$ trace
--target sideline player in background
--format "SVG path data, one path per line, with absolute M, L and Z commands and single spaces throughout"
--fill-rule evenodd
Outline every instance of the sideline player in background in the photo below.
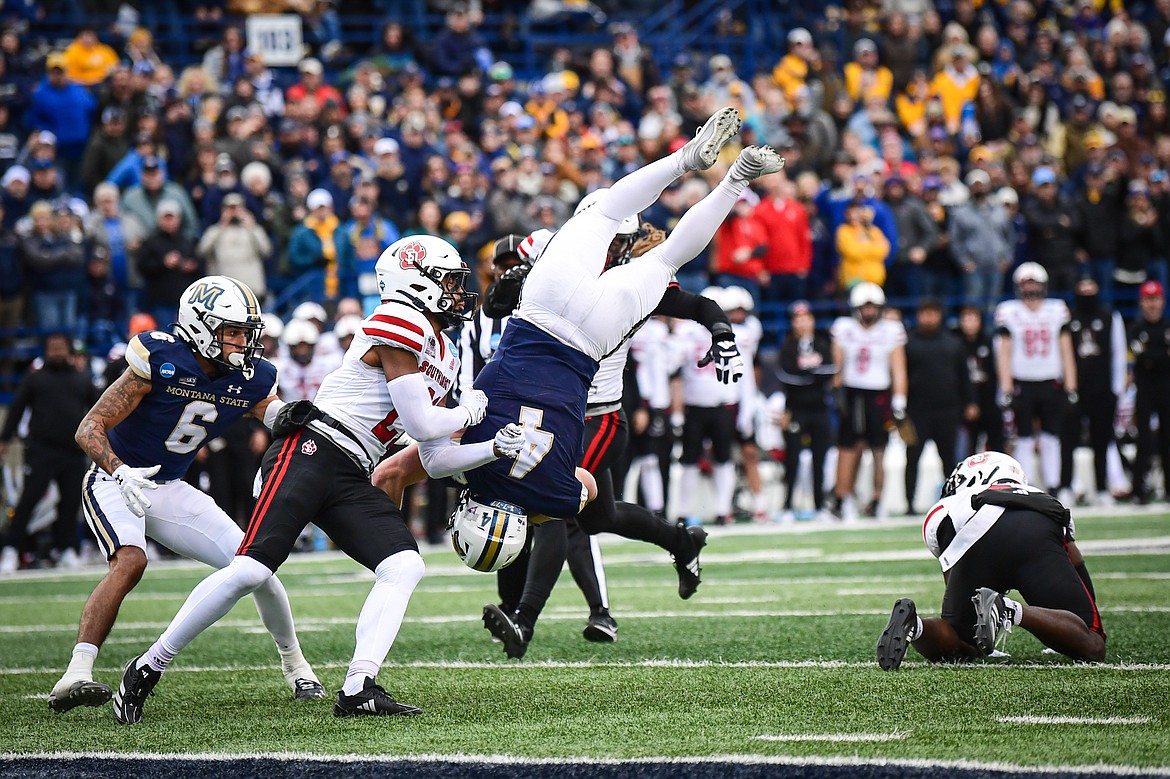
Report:
M 1075 529 L 1068 509 L 1052 496 L 1028 485 L 1023 469 L 1012 457 L 996 451 L 971 455 L 955 467 L 945 483 L 941 499 L 928 513 L 923 531 L 925 543 L 941 565 L 946 586 L 940 618 L 919 619 L 914 602 L 906 597 L 898 600 L 876 646 L 877 663 L 886 671 L 899 668 L 909 644 L 931 662 L 963 660 L 990 655 L 1003 637 L 1017 625 L 1029 631 L 1049 647 L 1078 661 L 1100 662 L 1105 657 L 1105 637 L 1091 579 L 1074 539 Z M 1010 589 L 1018 590 L 1026 604 L 1005 596 Z
M 109 572 L 94 589 L 83 609 L 73 659 L 49 696 L 49 707 L 59 714 L 80 705 L 101 706 L 113 696 L 111 688 L 93 680 L 93 666 L 99 649 L 111 631 L 122 601 L 137 584 L 147 565 L 146 536 L 180 554 L 220 569 L 228 565 L 244 533 L 210 497 L 181 479 L 203 445 L 248 413 L 271 427 L 279 403 L 276 399 L 277 370 L 260 356 L 261 313 L 255 295 L 243 284 L 226 276 L 208 276 L 193 283 L 179 298 L 177 336 L 156 330 L 132 337 L 126 351 L 129 367 L 102 395 L 77 429 L 76 441 L 94 461 L 82 484 L 84 515 L 109 563 Z M 327 694 L 301 653 L 285 589 L 275 576 L 253 593 L 261 619 L 280 649 L 282 673 L 298 699 L 319 699 Z
M 1001 302 L 995 310 L 995 322 L 998 332 L 997 371 L 1000 387 L 999 401 L 1001 409 L 1013 412 L 1017 433 L 1017 440 L 1014 453 L 1034 482 L 1039 480 L 1054 493 L 1060 484 L 1061 452 L 1060 435 L 1067 406 L 1077 402 L 1077 378 L 1073 343 L 1068 328 L 1070 313 L 1062 300 L 1047 297 L 1048 272 L 1037 262 L 1024 262 L 1012 273 L 1018 299 Z M 1034 423 L 1039 420 L 1039 469 L 1034 466 L 1035 435 Z
M 387 450 L 407 435 L 420 443 L 423 462 L 432 476 L 440 477 L 473 468 L 502 456 L 516 457 L 524 438 L 516 425 L 477 446 L 455 446 L 449 436 L 483 418 L 486 400 L 481 392 L 466 392 L 457 408 L 441 406 L 456 380 L 459 365 L 454 346 L 442 330 L 468 318 L 476 296 L 464 289 L 469 270 L 454 247 L 440 238 L 423 235 L 401 239 L 385 251 L 375 267 L 383 303 L 360 326 L 340 367 L 326 378 L 313 402 L 282 404 L 273 427 L 275 439 L 262 460 L 263 484 L 249 526 L 230 565 L 197 585 L 169 626 L 146 653 L 128 662 L 114 707 L 120 722 L 140 722 L 143 704 L 174 657 L 198 635 L 225 615 L 244 595 L 266 585 L 291 552 L 299 534 L 310 521 L 318 525 L 340 549 L 375 574 L 375 582 L 358 617 L 354 655 L 334 705 L 335 716 L 420 714 L 419 708 L 393 700 L 374 680 L 399 631 L 411 594 L 425 571 L 417 543 L 397 505 L 370 483 L 370 471 Z

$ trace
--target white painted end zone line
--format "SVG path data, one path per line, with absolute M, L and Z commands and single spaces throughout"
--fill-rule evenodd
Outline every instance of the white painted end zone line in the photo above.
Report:
M 758 740 L 777 742 L 827 742 L 838 743 L 861 742 L 886 742 L 904 740 L 911 734 L 907 731 L 889 733 L 842 733 L 810 734 L 769 734 L 754 736 Z
M 1125 717 L 1090 717 L 1056 716 L 1024 715 L 1022 716 L 1001 716 L 997 718 L 998 722 L 1013 724 L 1040 725 L 1141 725 L 1151 723 L 1152 717 L 1147 716 Z

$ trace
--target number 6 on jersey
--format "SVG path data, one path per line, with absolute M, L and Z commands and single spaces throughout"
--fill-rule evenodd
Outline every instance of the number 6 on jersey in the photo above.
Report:
M 528 443 L 522 450 L 512 465 L 509 473 L 513 478 L 522 479 L 534 468 L 539 464 L 552 448 L 555 435 L 539 428 L 543 420 L 544 410 L 522 405 L 518 422 L 524 427 Z

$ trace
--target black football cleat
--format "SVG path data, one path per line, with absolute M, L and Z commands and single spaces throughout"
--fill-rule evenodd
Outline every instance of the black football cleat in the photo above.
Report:
M 366 676 L 362 691 L 353 695 L 347 695 L 342 691 L 338 692 L 333 711 L 335 717 L 380 716 L 415 716 L 423 713 L 420 708 L 394 700 L 383 688 L 375 683 L 373 678 Z
M 977 647 L 985 656 L 992 654 L 1000 642 L 1013 628 L 1015 610 L 1007 607 L 1002 594 L 988 588 L 978 588 L 972 599 L 976 614 L 976 621 L 974 627 L 974 640 Z
M 876 645 L 876 658 L 881 669 L 889 671 L 898 669 L 902 663 L 917 625 L 917 616 L 915 603 L 910 598 L 901 598 L 895 603 L 889 620 Z
M 318 700 L 326 698 L 328 693 L 323 685 L 318 681 L 314 679 L 302 678 L 295 679 L 295 693 L 294 698 L 299 701 Z
M 515 617 L 508 615 L 494 604 L 486 604 L 483 609 L 483 622 L 485 627 L 494 638 L 502 642 L 505 652 L 509 658 L 521 659 L 526 652 L 528 644 L 531 640 L 531 631 L 526 632 Z
M 606 608 L 599 612 L 591 615 L 583 631 L 583 635 L 586 640 L 593 642 L 614 642 L 617 638 L 618 626 L 615 619 L 611 616 Z
M 113 690 L 107 685 L 90 680 L 80 680 L 73 683 L 60 693 L 55 689 L 50 695 L 48 702 L 49 707 L 54 713 L 61 714 L 79 706 L 97 707 L 108 703 L 113 695 Z
M 706 545 L 707 533 L 701 526 L 695 526 L 680 528 L 685 536 L 683 540 L 686 550 L 674 556 L 674 566 L 678 574 L 679 582 L 678 591 L 681 599 L 689 599 L 696 591 L 698 586 L 701 582 L 701 568 L 699 564 L 699 554 L 702 548 Z
M 112 705 L 114 714 L 118 722 L 124 724 L 138 724 L 142 722 L 144 704 L 147 697 L 154 694 L 153 691 L 163 673 L 147 666 L 137 667 L 141 655 L 130 660 L 125 667 L 118 691 L 114 694 Z

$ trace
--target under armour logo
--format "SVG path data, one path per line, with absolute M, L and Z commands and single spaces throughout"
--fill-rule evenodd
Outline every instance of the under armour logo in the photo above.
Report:
M 243 390 L 243 387 L 238 385 L 229 385 L 227 389 L 229 393 L 237 394 L 241 394 Z

